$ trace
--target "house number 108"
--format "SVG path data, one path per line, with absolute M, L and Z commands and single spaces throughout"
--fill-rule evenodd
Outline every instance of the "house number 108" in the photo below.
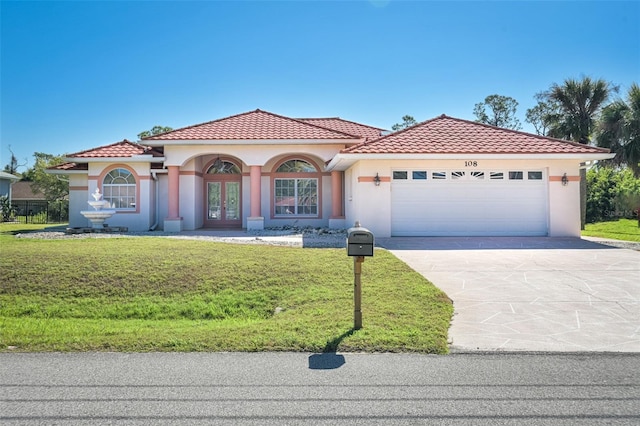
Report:
M 476 161 L 465 161 L 464 165 L 466 166 L 464 167 L 476 167 L 478 166 L 478 162 Z

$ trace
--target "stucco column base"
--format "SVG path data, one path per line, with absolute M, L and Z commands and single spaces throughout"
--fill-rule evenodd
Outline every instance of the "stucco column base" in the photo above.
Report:
M 247 220 L 247 230 L 263 230 L 264 228 L 264 217 L 248 217 Z
M 182 229 L 183 219 L 181 218 L 167 218 L 165 219 L 164 220 L 164 231 L 167 232 L 177 232 L 175 233 L 181 232 L 183 228 Z
M 346 219 L 343 217 L 337 217 L 335 218 L 330 218 L 329 221 L 329 228 L 336 229 L 345 229 L 346 227 Z

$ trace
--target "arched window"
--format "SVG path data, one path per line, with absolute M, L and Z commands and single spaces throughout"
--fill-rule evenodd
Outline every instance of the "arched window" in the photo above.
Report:
M 276 171 L 280 173 L 314 173 L 318 171 L 316 169 L 313 165 L 306 161 L 300 160 L 289 160 L 280 165 Z
M 217 159 L 211 166 L 207 171 L 207 174 L 241 174 L 240 168 L 232 162 L 224 161 Z
M 276 169 L 274 181 L 274 196 L 275 216 L 318 216 L 318 172 L 315 166 L 308 162 L 303 160 L 296 159 L 284 162 Z
M 115 209 L 126 210 L 132 210 L 136 208 L 136 183 L 134 175 L 128 170 L 121 168 L 116 168 L 108 173 L 103 180 L 103 199 L 111 203 L 111 207 Z

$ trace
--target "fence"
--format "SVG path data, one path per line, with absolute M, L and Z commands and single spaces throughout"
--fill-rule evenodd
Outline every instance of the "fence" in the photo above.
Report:
M 68 201 L 57 201 L 53 202 L 43 201 L 13 201 L 12 206 L 15 210 L 15 217 L 18 222 L 23 223 L 41 224 L 54 223 L 61 223 L 68 222 Z

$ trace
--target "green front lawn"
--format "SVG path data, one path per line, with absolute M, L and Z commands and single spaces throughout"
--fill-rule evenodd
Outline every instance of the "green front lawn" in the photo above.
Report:
M 453 310 L 452 303 L 444 293 L 385 250 L 379 250 L 363 264 L 363 329 L 353 332 L 353 262 L 344 249 L 307 249 L 180 240 L 156 237 L 56 240 L 19 239 L 11 235 L 26 225 L 0 225 L 0 351 L 270 351 L 412 351 L 428 353 L 446 353 L 448 328 Z
M 583 236 L 588 236 L 611 239 L 631 241 L 640 242 L 640 227 L 638 227 L 638 219 L 620 219 L 616 221 L 610 221 L 586 224 L 585 229 L 582 233 Z

